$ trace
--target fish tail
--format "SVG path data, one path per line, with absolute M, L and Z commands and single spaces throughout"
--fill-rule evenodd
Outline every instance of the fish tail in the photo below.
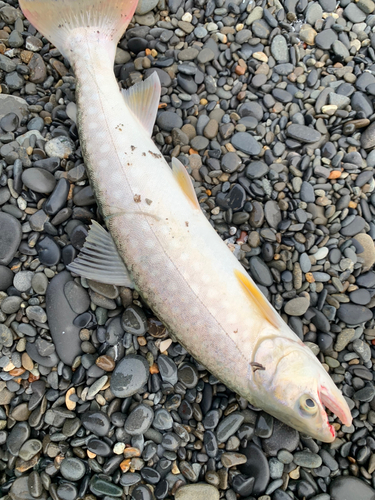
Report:
M 111 51 L 111 57 L 115 52 L 115 48 L 120 38 L 126 29 L 134 13 L 138 0 L 20 0 L 19 3 L 24 14 L 34 27 L 53 43 L 68 60 L 70 55 L 75 50 L 75 46 L 79 45 L 79 37 L 74 37 L 74 33 L 84 32 L 85 36 L 89 35 L 90 41 L 100 43 L 107 41 Z

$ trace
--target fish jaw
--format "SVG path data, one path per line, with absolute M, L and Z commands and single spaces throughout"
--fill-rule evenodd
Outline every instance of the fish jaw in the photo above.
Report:
M 325 385 L 321 385 L 319 389 L 319 396 L 322 404 L 327 408 L 340 419 L 343 424 L 348 427 L 352 425 L 352 416 L 349 408 L 344 398 L 340 392 L 335 385 L 328 390 Z

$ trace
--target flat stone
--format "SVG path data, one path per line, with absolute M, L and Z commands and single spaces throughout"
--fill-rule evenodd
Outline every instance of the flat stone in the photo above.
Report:
M 351 2 L 345 7 L 344 11 L 344 15 L 347 19 L 353 23 L 360 23 L 366 20 L 366 14 L 359 8 L 358 8 L 356 4 Z
M 271 436 L 268 438 L 263 440 L 263 448 L 264 452 L 273 457 L 277 455 L 280 450 L 286 450 L 289 452 L 293 452 L 297 447 L 299 443 L 299 435 L 297 431 L 276 419 L 274 419 L 273 431 Z
M 273 56 L 278 63 L 288 63 L 289 61 L 289 52 L 286 40 L 284 36 L 282 35 L 276 35 L 273 39 L 271 45 L 271 52 Z
M 72 294 L 72 289 L 78 286 L 73 280 L 69 272 L 65 271 L 56 275 L 51 281 L 48 287 L 46 295 L 46 309 L 50 330 L 56 349 L 57 353 L 62 361 L 66 364 L 70 366 L 74 360 L 81 352 L 81 342 L 79 338 L 79 334 L 80 328 L 74 325 L 73 323 L 77 315 L 83 313 L 83 298 L 76 302 L 69 297 L 77 297 L 77 294 Z M 70 288 L 64 293 L 67 283 Z M 73 305 L 78 313 L 73 310 L 71 303 Z M 85 302 L 88 308 L 89 303 Z
M 68 480 L 73 481 L 77 481 L 81 479 L 85 475 L 86 471 L 86 467 L 84 462 L 78 458 L 74 457 L 70 457 L 68 458 L 64 458 L 61 463 L 60 468 L 60 472 L 63 477 Z
M 130 414 L 127 419 L 125 423 L 125 431 L 132 436 L 143 435 L 150 427 L 152 423 L 154 417 L 154 413 L 151 407 L 143 404 L 139 404 Z
M 193 484 L 189 484 L 181 486 L 175 493 L 175 500 L 219 500 L 220 497 L 219 490 L 213 486 L 205 483 L 197 483 Z
M 268 462 L 266 457 L 262 450 L 258 446 L 251 442 L 244 448 L 240 448 L 239 452 L 247 456 L 247 462 L 238 467 L 241 473 L 246 475 L 255 479 L 252 492 L 252 496 L 258 497 L 264 493 L 269 482 L 270 474 Z
M 231 140 L 232 145 L 237 149 L 247 154 L 252 155 L 258 155 L 261 150 L 261 146 L 255 138 L 250 134 L 246 132 L 240 132 L 235 134 L 234 134 Z
M 233 434 L 235 434 L 243 422 L 244 420 L 244 416 L 240 414 L 234 413 L 222 419 L 217 428 L 217 439 L 219 443 L 223 443 L 227 441 Z
M 265 162 L 261 161 L 253 161 L 246 167 L 245 172 L 246 176 L 251 180 L 260 179 L 265 176 L 268 172 L 269 168 Z
M 145 358 L 137 355 L 128 355 L 121 360 L 114 369 L 111 379 L 111 390 L 114 396 L 122 398 L 130 397 L 141 389 L 147 381 L 149 374 L 149 366 Z
M 362 480 L 358 478 L 351 476 L 341 476 L 336 478 L 331 482 L 330 487 L 330 494 L 332 500 L 343 500 L 345 497 L 345 500 L 375 500 L 375 491 L 372 487 Z
M 287 314 L 291 316 L 303 316 L 307 310 L 310 304 L 310 302 L 308 298 L 304 297 L 297 297 L 293 299 L 292 299 L 285 304 L 284 309 L 286 313 Z
M 329 50 L 334 42 L 338 39 L 338 37 L 335 31 L 331 29 L 326 29 L 317 34 L 315 38 L 315 45 L 319 48 L 325 50 Z
M 300 466 L 303 467 L 310 468 L 314 469 L 320 467 L 322 463 L 322 459 L 318 454 L 306 451 L 305 451 L 294 452 L 293 460 L 295 464 Z
M 305 143 L 315 143 L 321 139 L 321 133 L 316 130 L 310 127 L 304 125 L 290 124 L 287 129 L 287 135 L 300 142 Z
M 273 284 L 273 278 L 269 268 L 259 257 L 255 256 L 249 260 L 251 274 L 256 281 L 261 285 L 268 287 Z
M 22 236 L 22 231 L 20 222 L 16 218 L 11 215 L 4 212 L 0 212 L 0 232 L 1 236 L 0 241 L 0 265 L 8 265 L 11 261 L 15 255 L 18 249 Z
M 146 14 L 155 8 L 158 3 L 158 0 L 140 0 L 137 5 L 137 7 L 135 13 L 138 15 L 142 15 Z
M 340 308 L 337 311 L 337 317 L 342 321 L 349 325 L 354 325 L 368 321 L 373 317 L 371 310 L 366 307 L 350 303 L 340 304 Z
M 354 236 L 361 232 L 364 228 L 365 226 L 365 221 L 362 217 L 358 216 L 355 216 L 355 217 L 352 222 L 351 222 L 340 230 L 340 233 L 344 236 L 350 236 L 348 237 Z
M 375 262 L 375 247 L 374 242 L 370 235 L 364 233 L 360 233 L 355 236 L 355 240 L 363 247 L 363 252 L 361 252 L 356 254 L 364 260 L 363 271 L 366 272 L 372 267 Z

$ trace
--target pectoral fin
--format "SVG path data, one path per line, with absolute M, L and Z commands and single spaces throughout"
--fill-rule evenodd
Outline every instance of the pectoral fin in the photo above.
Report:
M 238 280 L 244 288 L 253 304 L 257 307 L 260 315 L 273 326 L 278 329 L 283 321 L 280 317 L 272 307 L 264 296 L 252 281 L 243 273 L 237 269 L 235 269 L 234 272 Z
M 151 137 L 157 113 L 160 97 L 161 87 L 159 78 L 157 73 L 154 72 L 144 81 L 138 83 L 126 90 L 122 91 L 125 102 L 128 107 L 144 127 Z
M 173 157 L 172 160 L 172 168 L 173 174 L 177 182 L 185 195 L 196 209 L 200 209 L 199 203 L 191 180 L 187 171 L 184 166 L 177 158 Z
M 72 263 L 67 266 L 68 270 L 81 276 L 98 282 L 134 288 L 134 284 L 126 267 L 118 252 L 114 242 L 109 233 L 99 224 L 95 221 L 93 221 L 83 247 L 79 255 Z

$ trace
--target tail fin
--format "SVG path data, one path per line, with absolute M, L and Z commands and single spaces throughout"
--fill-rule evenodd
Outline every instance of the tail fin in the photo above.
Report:
M 37 29 L 60 50 L 63 55 L 67 57 L 67 44 L 74 29 L 79 28 L 88 29 L 99 40 L 108 39 L 115 46 L 127 27 L 134 13 L 138 0 L 20 0 L 19 3 L 24 14 L 31 23 Z

